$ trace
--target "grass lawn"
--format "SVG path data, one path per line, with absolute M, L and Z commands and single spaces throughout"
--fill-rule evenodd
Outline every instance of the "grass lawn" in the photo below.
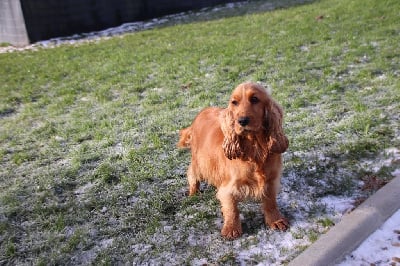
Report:
M 258 264 L 284 264 L 291 260 L 337 221 L 342 216 L 324 204 L 324 197 L 359 199 L 373 193 L 374 189 L 360 189 L 370 179 L 382 184 L 392 178 L 394 170 L 400 168 L 400 160 L 395 156 L 400 146 L 400 0 L 322 0 L 300 5 L 288 4 L 285 8 L 269 11 L 265 2 L 250 2 L 209 20 L 193 18 L 187 22 L 78 45 L 63 45 L 55 48 L 0 54 L 0 264 L 33 264 L 37 265 L 68 264 L 114 264 L 120 262 L 139 264 Z M 257 81 L 272 88 L 273 97 L 285 108 L 285 129 L 290 141 L 290 147 L 286 154 L 279 204 L 283 213 L 289 217 L 292 227 L 285 234 L 266 229 L 257 202 L 244 202 L 241 207 L 244 236 L 236 241 L 224 241 L 219 235 L 222 220 L 214 189 L 204 184 L 200 195 L 188 199 L 185 173 L 190 160 L 188 152 L 176 150 L 177 133 L 180 128 L 187 126 L 201 109 L 210 105 L 225 106 L 232 89 L 240 83 L 248 80 Z

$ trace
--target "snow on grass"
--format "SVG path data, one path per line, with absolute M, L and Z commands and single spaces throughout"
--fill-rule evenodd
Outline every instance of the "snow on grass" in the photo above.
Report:
M 372 170 L 370 171 L 377 172 L 384 167 L 388 167 L 396 163 L 400 162 L 400 151 L 398 148 L 392 147 L 386 149 L 382 151 L 380 157 L 379 155 L 379 160 L 370 160 L 364 160 L 362 163 L 363 166 Z M 396 176 L 399 170 L 400 169 L 395 169 L 392 173 L 393 176 Z
M 328 195 L 321 199 L 321 203 L 326 204 L 327 208 L 332 210 L 340 215 L 342 215 L 349 212 L 353 209 L 354 205 L 354 199 L 351 197 L 336 196 Z

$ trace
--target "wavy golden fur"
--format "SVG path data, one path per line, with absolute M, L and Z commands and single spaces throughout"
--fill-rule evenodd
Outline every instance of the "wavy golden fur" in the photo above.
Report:
M 239 218 L 238 201 L 248 198 L 253 198 L 262 201 L 265 221 L 272 229 L 286 230 L 289 226 L 287 221 L 278 210 L 276 198 L 279 189 L 282 166 L 282 154 L 288 147 L 288 140 L 282 129 L 283 115 L 282 108 L 276 103 L 261 85 L 249 82 L 241 84 L 233 91 L 227 108 L 210 107 L 201 111 L 194 120 L 191 126 L 180 131 L 179 148 L 190 148 L 192 156 L 191 161 L 187 174 L 189 186 L 189 195 L 195 194 L 199 188 L 200 181 L 205 181 L 217 188 L 217 197 L 221 203 L 221 207 L 224 219 L 224 224 L 221 232 L 222 236 L 228 239 L 238 238 L 242 233 L 241 223 Z

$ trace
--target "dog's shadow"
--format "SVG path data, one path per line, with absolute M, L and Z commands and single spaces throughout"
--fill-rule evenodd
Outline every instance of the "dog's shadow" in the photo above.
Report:
M 249 235 L 255 235 L 261 230 L 272 230 L 269 226 L 265 224 L 264 215 L 261 209 L 261 203 L 257 202 L 246 201 L 239 204 L 240 214 L 242 226 L 243 233 Z M 294 218 L 288 213 L 282 210 L 282 214 L 290 221 Z
M 260 207 L 260 203 L 253 202 L 249 202 L 245 201 L 245 202 L 239 204 L 240 213 L 243 233 L 245 234 L 252 235 L 257 234 L 257 232 L 265 228 L 264 216 L 262 212 Z

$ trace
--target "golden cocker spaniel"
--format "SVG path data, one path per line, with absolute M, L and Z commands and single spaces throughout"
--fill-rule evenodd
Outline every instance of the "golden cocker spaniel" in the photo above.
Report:
M 191 126 L 181 130 L 178 147 L 191 149 L 192 158 L 187 173 L 189 188 L 189 195 L 193 195 L 198 191 L 200 181 L 205 181 L 217 188 L 217 197 L 221 204 L 224 222 L 221 232 L 222 236 L 228 239 L 234 239 L 242 235 L 242 230 L 237 203 L 246 198 L 253 198 L 262 201 L 265 221 L 272 229 L 286 230 L 289 225 L 278 209 L 276 198 L 279 189 L 282 166 L 282 154 L 288 147 L 288 139 L 284 134 L 282 126 L 283 114 L 282 108 L 276 103 L 261 85 L 249 82 L 241 84 L 233 91 L 227 108 L 210 107 L 201 111 L 194 120 Z

